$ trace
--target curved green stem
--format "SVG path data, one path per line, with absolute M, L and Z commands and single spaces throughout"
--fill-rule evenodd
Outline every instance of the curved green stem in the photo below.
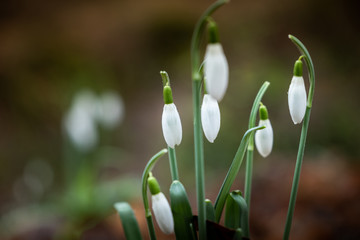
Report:
M 252 133 L 249 139 L 249 144 L 247 150 L 246 167 L 245 180 L 245 184 L 244 195 L 248 208 L 249 214 L 250 212 L 250 205 L 251 193 L 252 181 L 253 163 L 254 141 L 254 133 Z M 268 81 L 265 81 L 259 90 L 253 104 L 250 115 L 248 128 L 250 129 L 256 126 L 256 118 L 260 103 L 262 98 L 270 84 Z
M 289 238 L 294 211 L 299 183 L 301 168 L 302 165 L 306 140 L 310 117 L 312 103 L 313 99 L 315 84 L 315 73 L 313 64 L 309 53 L 306 48 L 295 36 L 289 35 L 290 40 L 297 46 L 299 50 L 304 56 L 308 70 L 309 74 L 309 79 L 310 83 L 308 100 L 305 114 L 302 127 L 300 141 L 298 151 L 296 164 L 294 174 L 292 187 L 289 204 L 286 221 L 284 233 L 283 240 L 288 240 Z
M 307 105 L 307 107 L 311 108 L 314 94 L 315 86 L 315 72 L 313 63 L 310 55 L 308 51 L 302 42 L 294 36 L 290 35 L 288 35 L 289 39 L 296 45 L 302 55 L 304 55 L 303 59 L 304 58 L 308 69 L 310 86 L 309 89 Z
M 201 92 L 201 82 L 202 78 L 199 72 L 200 66 L 200 39 L 206 24 L 206 19 L 217 9 L 224 4 L 228 2 L 228 0 L 219 0 L 214 3 L 205 11 L 196 24 L 193 34 L 191 44 L 191 55 L 192 83 L 193 100 L 194 134 L 195 162 L 196 182 L 197 200 L 198 214 L 199 236 L 200 240 L 206 240 L 206 220 L 205 197 L 204 174 L 204 163 L 203 142 L 203 138 L 201 126 L 200 112 Z
M 147 194 L 147 181 L 149 173 L 152 169 L 155 164 L 160 158 L 162 156 L 166 153 L 167 153 L 167 149 L 162 149 L 149 160 L 144 170 L 142 177 L 142 194 L 143 202 L 145 210 L 145 214 L 147 222 L 149 234 L 151 240 L 156 240 L 156 237 L 153 223 L 152 218 L 152 214 L 149 205 Z

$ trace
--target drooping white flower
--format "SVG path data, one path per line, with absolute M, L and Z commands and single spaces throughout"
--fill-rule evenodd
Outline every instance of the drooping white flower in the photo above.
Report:
M 165 104 L 163 109 L 162 118 L 162 128 L 164 137 L 166 142 L 171 148 L 175 148 L 175 144 L 178 145 L 181 143 L 182 137 L 182 127 L 180 117 L 176 107 L 174 103 L 169 103 L 171 104 Z
M 305 114 L 307 97 L 304 81 L 303 77 L 301 76 L 293 76 L 289 89 L 288 94 L 288 101 L 289 109 L 292 120 L 295 124 L 301 123 L 302 120 Z
M 273 144 L 273 131 L 272 126 L 269 119 L 268 120 L 268 115 L 267 108 L 261 103 L 259 110 L 260 121 L 259 122 L 259 126 L 265 126 L 265 128 L 260 130 L 257 130 L 255 134 L 255 144 L 258 151 L 263 157 L 266 157 L 271 153 Z
M 169 204 L 166 198 L 162 192 L 160 192 L 152 196 L 152 207 L 155 217 L 156 220 L 161 230 L 166 234 L 170 234 L 174 232 L 174 224 L 172 212 Z
M 255 141 L 256 147 L 261 156 L 266 157 L 271 153 L 273 144 L 273 130 L 269 119 L 265 119 L 267 120 L 260 120 L 259 122 L 259 126 L 265 126 L 266 128 L 259 130 L 256 131 L 255 136 Z
M 204 62 L 204 69 L 206 85 L 207 92 L 214 98 L 219 102 L 223 99 L 228 85 L 228 81 L 229 69 L 227 60 L 223 51 L 222 45 L 219 43 L 209 43 L 206 50 Z
M 205 135 L 209 142 L 213 143 L 217 136 L 220 128 L 220 112 L 218 102 L 211 95 L 207 94 L 205 94 L 203 100 L 203 102 L 201 108 L 201 117 L 202 127 Z

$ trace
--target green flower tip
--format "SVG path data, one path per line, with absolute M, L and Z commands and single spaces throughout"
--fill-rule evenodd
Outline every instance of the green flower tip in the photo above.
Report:
M 242 192 L 239 190 L 235 190 L 231 193 L 242 196 Z
M 148 184 L 151 194 L 153 195 L 157 194 L 161 192 L 160 187 L 155 177 L 154 178 L 150 172 L 148 179 Z
M 268 118 L 268 112 L 266 106 L 261 103 L 260 102 L 259 112 L 260 120 L 267 120 Z
M 300 77 L 303 76 L 303 64 L 301 60 L 301 56 L 299 59 L 299 60 L 296 61 L 294 67 L 294 76 Z
M 164 102 L 165 104 L 169 104 L 173 103 L 173 99 L 171 87 L 169 86 L 165 86 L 163 90 L 163 94 Z
M 167 72 L 165 71 L 160 71 L 160 74 L 162 78 L 163 84 L 163 86 L 169 86 L 170 84 L 169 76 Z
M 209 39 L 209 43 L 218 43 L 219 41 L 218 27 L 216 23 L 216 22 L 211 19 L 208 19 L 208 27 Z

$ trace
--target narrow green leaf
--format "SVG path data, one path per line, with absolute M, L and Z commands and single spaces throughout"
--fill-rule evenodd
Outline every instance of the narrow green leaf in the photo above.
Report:
M 211 221 L 215 222 L 215 213 L 214 208 L 210 200 L 209 199 L 205 199 L 206 215 L 206 219 Z
M 243 236 L 248 237 L 249 237 L 248 211 L 248 208 L 245 199 L 241 196 L 241 192 L 237 190 L 230 193 L 228 196 L 226 203 L 225 226 L 236 229 L 241 227 Z
M 193 230 L 191 227 L 191 222 L 193 214 L 191 208 L 186 191 L 183 185 L 178 180 L 174 180 L 170 187 L 170 191 L 171 207 L 173 215 L 174 221 L 175 234 L 177 239 L 182 239 L 186 240 L 187 239 L 192 240 L 194 235 Z
M 217 197 L 215 204 L 215 218 L 216 222 L 220 221 L 221 216 L 225 203 L 228 194 L 231 186 L 234 181 L 242 163 L 250 136 L 253 131 L 258 130 L 265 128 L 264 126 L 258 126 L 247 130 L 243 137 L 236 154 L 222 185 L 222 186 Z
M 127 240 L 140 240 L 142 239 L 139 228 L 138 224 L 133 211 L 130 205 L 126 202 L 119 202 L 114 204 L 115 209 L 117 210 L 120 216 L 125 234 Z

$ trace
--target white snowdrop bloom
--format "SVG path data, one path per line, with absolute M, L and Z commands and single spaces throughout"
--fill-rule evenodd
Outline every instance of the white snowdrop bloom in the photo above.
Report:
M 85 152 L 91 149 L 96 145 L 98 140 L 98 136 L 96 126 L 96 108 L 97 100 L 95 96 L 89 90 L 85 90 L 78 93 L 75 97 L 71 108 L 64 118 L 64 128 L 67 134 L 74 145 L 80 150 Z
M 273 144 L 273 130 L 269 119 L 265 119 L 267 120 L 260 120 L 259 122 L 259 126 L 266 126 L 266 128 L 259 130 L 256 131 L 255 136 L 255 141 L 256 147 L 261 156 L 266 157 L 271 153 Z
M 98 139 L 98 135 L 96 130 L 96 126 L 92 118 L 86 112 L 82 111 L 71 111 L 65 118 L 64 122 L 64 126 L 67 133 L 70 139 L 75 146 L 80 150 L 85 152 L 93 148 L 96 144 Z
M 124 105 L 122 99 L 119 94 L 118 94 L 114 92 L 105 92 L 98 100 L 97 116 L 99 123 L 100 123 L 105 127 L 109 129 L 111 129 L 115 127 L 121 122 L 124 117 Z
M 204 70 L 206 85 L 207 92 L 214 98 L 219 102 L 223 99 L 228 85 L 228 81 L 229 69 L 227 60 L 223 51 L 222 45 L 219 43 L 209 43 L 206 50 L 204 62 Z
M 169 204 L 166 198 L 162 192 L 160 192 L 152 196 L 152 207 L 155 217 L 156 220 L 161 230 L 166 234 L 170 234 L 174 232 L 174 224 L 172 212 Z
M 203 102 L 201 108 L 201 117 L 202 127 L 205 135 L 209 142 L 213 143 L 217 136 L 220 128 L 220 112 L 218 102 L 211 95 L 207 94 L 205 94 L 203 100 Z
M 295 124 L 301 123 L 302 120 L 305 114 L 307 97 L 304 81 L 303 77 L 301 76 L 293 76 L 289 89 L 288 94 L 288 101 L 289 109 L 292 120 Z
M 169 103 L 171 104 L 165 104 L 163 109 L 162 118 L 162 128 L 164 137 L 166 142 L 171 148 L 175 148 L 175 144 L 178 145 L 181 143 L 182 137 L 182 127 L 180 117 L 176 107 L 174 103 Z

